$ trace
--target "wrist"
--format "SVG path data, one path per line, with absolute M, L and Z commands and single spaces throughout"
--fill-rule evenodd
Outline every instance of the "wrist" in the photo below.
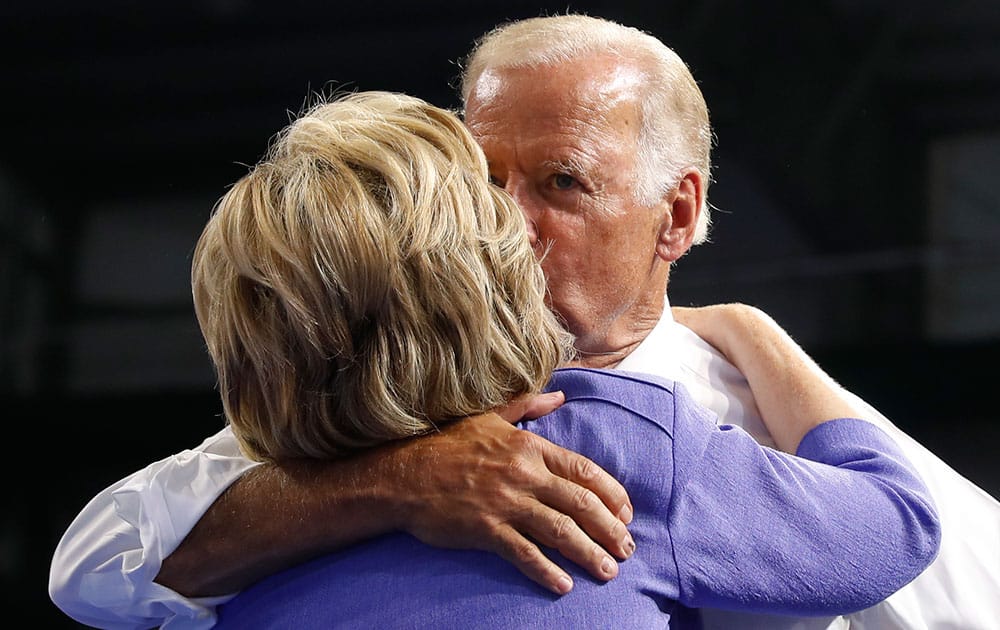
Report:
M 372 537 L 392 531 L 406 531 L 410 522 L 409 515 L 414 512 L 417 493 L 411 486 L 414 480 L 410 460 L 412 447 L 407 448 L 411 441 L 407 440 L 373 449 L 354 458 L 348 463 L 351 467 L 352 490 L 349 497 L 351 511 L 357 515 L 359 522 Z

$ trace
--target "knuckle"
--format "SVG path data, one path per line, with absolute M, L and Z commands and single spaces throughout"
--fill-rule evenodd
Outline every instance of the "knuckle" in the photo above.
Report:
M 509 434 L 510 447 L 517 452 L 527 454 L 533 454 L 537 451 L 540 438 L 531 431 L 514 431 Z
M 476 529 L 482 536 L 484 540 L 491 541 L 491 546 L 495 548 L 502 547 L 505 543 L 505 528 L 500 520 L 491 518 L 484 520 L 477 525 Z
M 540 553 L 536 545 L 526 539 L 522 539 L 514 544 L 511 550 L 514 559 L 519 565 L 526 566 L 537 565 L 539 561 L 538 554 Z
M 610 522 L 612 523 L 608 533 L 609 539 L 617 541 L 624 539 L 628 533 L 627 527 L 619 519 L 615 518 Z
M 595 463 L 588 459 L 583 457 L 575 457 L 572 463 L 573 472 L 576 477 L 582 481 L 590 482 L 596 480 L 600 477 L 601 469 Z
M 518 484 L 526 488 L 537 487 L 541 482 L 541 477 L 544 464 L 535 458 L 527 456 L 523 453 L 520 453 L 508 460 L 506 468 L 509 476 Z
M 509 461 L 507 468 L 510 477 L 523 483 L 534 478 L 534 466 L 531 462 L 520 457 L 515 457 Z
M 456 544 L 448 546 L 475 548 L 493 552 L 505 557 L 510 556 L 513 552 L 513 547 L 508 532 L 502 523 L 491 519 L 478 524 L 473 528 L 469 528 L 463 532 L 452 532 L 447 535 L 443 535 L 442 538 L 452 537 Z M 462 533 L 465 537 L 459 537 Z
M 575 509 L 579 512 L 590 512 L 596 509 L 601 504 L 596 494 L 587 488 L 581 487 L 577 489 L 574 499 L 574 503 Z
M 557 547 L 559 541 L 565 541 L 570 539 L 573 532 L 576 527 L 575 520 L 564 514 L 559 514 L 553 519 L 552 526 L 552 535 Z

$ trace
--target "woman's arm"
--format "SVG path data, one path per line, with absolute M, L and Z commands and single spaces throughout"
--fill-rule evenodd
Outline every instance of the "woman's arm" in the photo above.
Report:
M 696 308 L 674 307 L 672 311 L 677 321 L 691 329 L 726 356 L 747 378 L 764 422 L 779 448 L 790 453 L 795 453 L 803 436 L 824 421 L 845 417 L 864 418 L 864 410 L 852 402 L 839 385 L 816 364 L 788 334 L 769 316 L 757 308 L 742 304 L 723 304 Z

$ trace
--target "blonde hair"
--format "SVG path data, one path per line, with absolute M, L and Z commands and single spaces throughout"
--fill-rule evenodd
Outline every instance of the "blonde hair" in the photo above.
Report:
M 488 183 L 486 159 L 460 120 L 452 113 L 399 93 L 368 92 L 348 95 L 315 105 L 281 132 L 263 160 L 233 186 L 217 204 L 194 252 L 192 283 L 196 313 L 217 374 L 226 417 L 246 454 L 252 458 L 335 457 L 391 440 L 427 433 L 441 423 L 490 410 L 521 394 L 540 391 L 572 343 L 544 303 L 544 278 L 527 239 L 523 219 L 509 194 Z
M 646 78 L 637 99 L 642 117 L 636 160 L 638 167 L 637 200 L 652 206 L 677 184 L 684 169 L 694 167 L 702 177 L 705 194 L 693 243 L 698 244 L 707 241 L 711 221 L 707 193 L 711 178 L 711 152 L 713 137 L 705 100 L 687 65 L 674 51 L 650 34 L 606 19 L 576 14 L 568 14 L 524 19 L 500 25 L 479 39 L 463 63 L 460 88 L 462 100 L 466 104 L 479 77 L 490 68 L 532 68 L 559 65 L 571 60 L 593 55 L 614 55 L 644 73 Z

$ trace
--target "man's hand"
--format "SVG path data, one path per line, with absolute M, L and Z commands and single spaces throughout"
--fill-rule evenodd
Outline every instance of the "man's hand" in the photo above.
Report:
M 521 418 L 536 418 L 563 404 L 561 392 L 518 400 L 503 410 L 453 423 L 439 433 L 387 445 L 350 458 L 332 461 L 298 460 L 252 468 L 220 495 L 176 550 L 165 559 L 155 581 L 191 598 L 236 593 L 260 578 L 322 554 L 394 530 L 406 530 L 425 542 L 440 547 L 481 549 L 497 553 L 542 586 L 562 595 L 573 587 L 568 575 L 542 553 L 537 544 L 551 546 L 601 580 L 616 577 L 619 568 L 613 558 L 628 558 L 634 547 L 625 525 L 631 521 L 632 508 L 625 489 L 606 472 L 587 459 L 510 424 Z
M 441 547 L 485 549 L 506 558 L 529 578 L 559 595 L 573 588 L 569 575 L 542 553 L 536 542 L 556 549 L 597 578 L 607 580 L 617 576 L 618 566 L 612 555 L 626 560 L 635 548 L 625 525 L 631 521 L 632 508 L 624 488 L 595 463 L 529 432 L 516 429 L 508 421 L 540 412 L 555 401 L 561 404 L 561 394 L 549 398 L 521 400 L 497 414 L 485 414 L 446 426 L 439 434 L 415 439 L 391 448 L 400 466 L 392 486 L 402 509 L 395 525 L 429 544 Z

